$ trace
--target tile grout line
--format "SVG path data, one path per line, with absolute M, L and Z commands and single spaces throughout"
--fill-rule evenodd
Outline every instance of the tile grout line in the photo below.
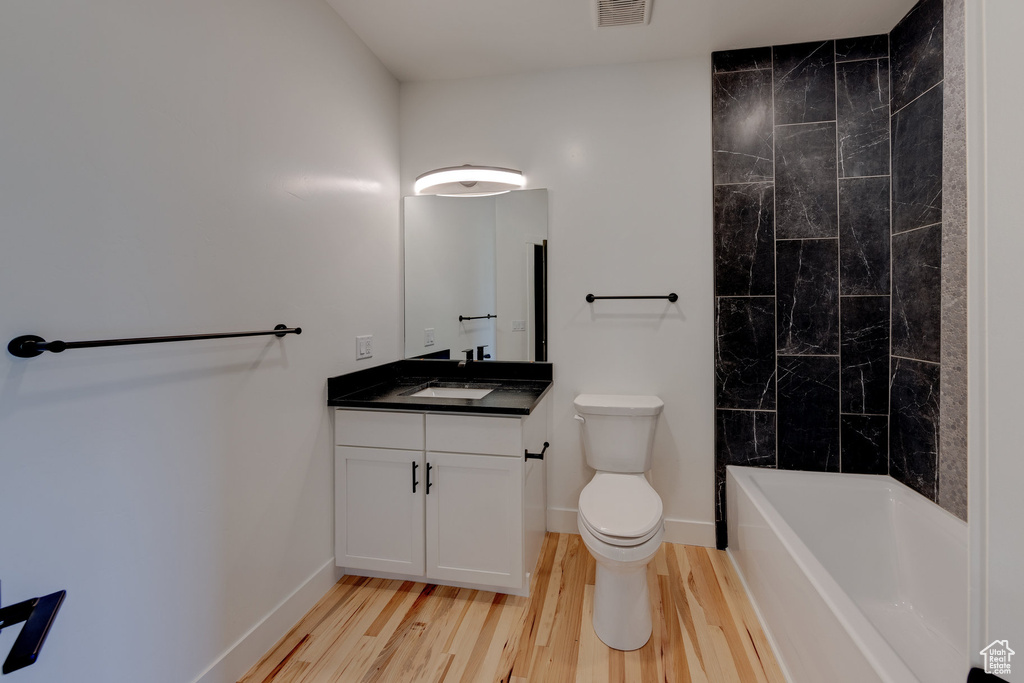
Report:
M 832 119 L 830 120 L 811 121 L 780 124 L 773 124 L 774 128 L 783 127 L 808 126 L 826 124 L 832 123 L 836 123 L 836 119 Z
M 941 362 L 937 361 L 932 361 L 921 359 L 905 356 L 893 355 L 892 357 L 900 360 L 904 360 L 914 362 L 918 362 L 937 366 L 941 366 Z
M 877 61 L 888 60 L 888 57 L 868 57 L 864 58 L 836 60 L 836 64 L 845 64 L 862 62 Z
M 917 231 L 942 225 L 942 221 L 931 224 L 897 232 L 891 234 L 894 237 L 906 234 Z
M 892 93 L 890 89 L 890 118 L 898 115 L 911 105 L 939 86 L 943 84 L 944 79 L 941 79 L 926 90 L 921 93 L 913 99 L 905 104 L 895 112 L 892 112 L 891 101 L 892 103 Z M 890 87 L 891 89 L 891 74 L 890 76 Z

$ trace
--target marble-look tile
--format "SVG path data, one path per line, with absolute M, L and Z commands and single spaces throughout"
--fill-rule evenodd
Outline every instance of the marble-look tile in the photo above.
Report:
M 770 69 L 772 64 L 771 47 L 760 47 L 716 52 L 712 52 L 713 73 L 721 73 L 757 69 Z
M 841 362 L 842 412 L 847 413 L 863 413 L 888 414 L 890 331 L 889 296 L 843 297 L 841 305 Z
M 717 296 L 773 295 L 775 291 L 774 220 L 774 186 L 769 183 L 714 186 L 715 284 Z
M 777 239 L 826 237 L 837 237 L 836 123 L 817 123 L 804 125 L 776 127 L 776 235 Z
M 926 361 L 941 362 L 941 261 L 942 225 L 936 225 L 893 236 L 892 243 L 893 277 L 892 290 L 892 354 Z
M 892 117 L 892 186 L 893 232 L 900 232 L 937 223 L 942 220 L 942 184 L 943 86 L 941 83 Z
M 759 467 L 775 467 L 776 426 L 775 413 L 767 411 L 750 411 L 716 410 L 716 431 L 715 436 L 716 458 L 716 523 L 723 526 L 726 519 L 725 486 L 727 465 L 737 465 Z
M 836 86 L 838 141 L 838 169 L 840 177 L 889 175 L 890 151 L 889 73 L 887 59 L 872 60 L 840 63 L 836 65 Z
M 939 419 L 940 365 L 894 358 L 891 385 L 890 442 L 890 464 L 889 471 L 892 476 L 932 500 L 937 500 L 937 478 Z
M 892 61 L 892 111 L 896 112 L 917 97 L 943 79 L 943 0 L 921 0 L 890 32 L 890 57 Z
M 839 358 L 833 357 L 779 356 L 778 361 L 778 410 L 777 414 L 778 446 L 778 468 L 811 471 L 839 471 L 840 459 L 839 380 Z
M 770 69 L 717 74 L 713 75 L 713 151 L 715 184 L 754 182 L 771 180 L 773 176 L 773 146 L 771 78 Z
M 775 405 L 775 305 L 774 297 L 746 297 L 742 298 L 717 298 L 716 303 L 716 407 L 746 409 L 773 409 Z
M 841 471 L 845 473 L 866 474 L 888 474 L 888 417 L 884 415 L 843 415 L 841 419 Z
M 837 354 L 839 350 L 839 293 L 838 240 L 828 239 L 780 241 L 776 243 L 778 348 L 779 354 Z
M 889 34 L 874 35 L 835 40 L 835 52 L 837 62 L 857 60 L 885 58 L 889 57 Z
M 889 295 L 890 288 L 890 178 L 885 176 L 877 178 L 865 178 L 843 179 L 839 181 L 839 216 L 841 295 Z
M 773 46 L 775 125 L 835 120 L 835 70 L 833 41 Z

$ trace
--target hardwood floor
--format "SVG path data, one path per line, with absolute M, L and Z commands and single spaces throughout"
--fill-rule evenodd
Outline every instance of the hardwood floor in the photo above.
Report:
M 591 624 L 596 564 L 578 535 L 547 534 L 529 598 L 419 583 L 345 576 L 239 683 L 422 682 L 471 683 L 498 681 L 507 683 L 622 682 L 731 682 L 786 683 L 728 557 L 722 551 L 665 543 L 647 568 L 655 631 L 642 649 L 626 653 L 608 648 L 596 637 Z

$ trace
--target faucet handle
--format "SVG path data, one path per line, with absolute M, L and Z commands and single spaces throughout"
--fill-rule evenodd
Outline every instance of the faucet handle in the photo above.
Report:
M 473 349 L 471 348 L 467 348 L 469 349 L 463 349 L 462 352 L 466 354 L 465 360 L 470 361 L 474 359 L 473 353 Z
M 477 359 L 480 360 L 488 359 L 491 357 L 490 354 L 485 354 L 484 350 L 488 345 L 485 344 L 477 346 Z

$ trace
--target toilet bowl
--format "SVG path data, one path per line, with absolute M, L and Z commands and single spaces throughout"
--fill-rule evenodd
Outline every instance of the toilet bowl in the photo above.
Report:
M 643 473 L 650 468 L 655 424 L 664 404 L 655 396 L 580 395 L 574 402 L 584 435 L 584 446 L 587 462 L 598 471 L 580 494 L 577 522 L 581 538 L 596 562 L 593 626 L 597 635 L 607 645 L 618 650 L 633 650 L 642 647 L 650 638 L 652 626 L 646 567 L 658 550 L 664 535 L 663 504 Z

